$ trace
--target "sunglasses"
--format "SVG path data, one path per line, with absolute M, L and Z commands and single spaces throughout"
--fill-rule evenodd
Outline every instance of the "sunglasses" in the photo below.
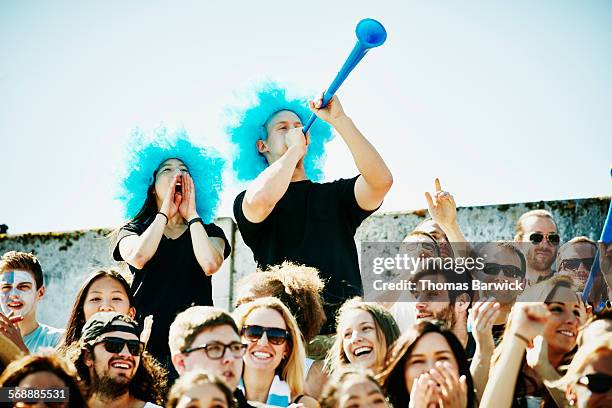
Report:
M 607 393 L 612 387 L 612 376 L 606 374 L 600 373 L 594 373 L 596 374 L 591 374 L 580 377 L 577 382 L 579 384 L 587 387 L 591 392 L 596 393 Z
M 265 327 L 257 325 L 247 325 L 242 327 L 241 333 L 248 341 L 253 342 L 257 342 L 265 333 L 269 342 L 274 345 L 281 345 L 285 343 L 289 337 L 289 332 L 285 329 L 270 327 Z
M 594 258 L 570 258 L 562 260 L 559 269 L 566 270 L 574 271 L 578 270 L 581 264 L 583 264 L 587 270 L 590 270 L 594 262 Z
M 494 263 L 486 263 L 482 271 L 487 275 L 496 276 L 501 272 L 502 272 L 504 276 L 511 278 L 520 278 L 524 277 L 524 273 L 519 267 L 512 265 L 505 265 Z
M 233 342 L 229 344 L 217 343 L 206 344 L 189 348 L 182 353 L 187 354 L 199 350 L 204 350 L 208 358 L 215 360 L 220 359 L 225 355 L 226 348 L 228 349 L 233 357 L 238 358 L 243 357 L 246 351 L 247 345 L 243 343 L 237 342 Z
M 95 344 L 103 343 L 106 351 L 110 353 L 117 354 L 121 352 L 126 345 L 127 345 L 129 352 L 132 356 L 139 356 L 143 353 L 144 349 L 144 344 L 138 340 L 129 340 L 121 338 L 115 337 L 107 337 L 102 339 Z
M 535 245 L 541 243 L 545 237 L 547 241 L 551 244 L 555 246 L 559 244 L 560 242 L 560 236 L 556 233 L 552 233 L 544 234 L 536 232 L 537 233 L 532 233 L 529 237 L 530 242 Z

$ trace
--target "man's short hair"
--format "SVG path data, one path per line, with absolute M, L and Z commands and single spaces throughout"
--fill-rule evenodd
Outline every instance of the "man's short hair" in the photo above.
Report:
M 236 323 L 230 314 L 221 309 L 209 306 L 193 306 L 178 314 L 169 329 L 169 346 L 172 356 L 182 353 L 191 346 L 196 337 L 203 331 L 210 328 L 226 325 L 230 326 L 236 333 L 240 337 L 240 333 Z
M 526 275 L 527 268 L 525 255 L 523 253 L 513 242 L 503 241 L 498 241 L 496 242 L 487 243 L 483 245 L 478 249 L 479 253 L 485 253 L 486 255 L 485 249 L 490 246 L 494 247 L 496 251 L 497 250 L 501 250 L 505 249 L 509 251 L 514 252 L 518 257 L 520 261 L 520 268 L 523 279 Z
M 453 284 L 454 289 L 447 291 L 450 304 L 454 303 L 460 295 L 464 293 L 468 295 L 471 301 L 473 294 L 467 273 L 459 274 L 452 270 L 448 270 L 443 268 L 434 267 L 432 268 L 427 268 L 420 271 L 413 275 L 411 281 L 417 282 L 429 276 L 442 276 L 446 282 Z M 462 285 L 462 289 L 458 287 Z
M 548 211 L 543 209 L 537 209 L 535 210 L 527 211 L 520 216 L 516 223 L 515 229 L 517 237 L 522 237 L 525 231 L 524 230 L 523 224 L 526 219 L 532 217 L 548 218 L 557 226 L 552 214 Z
M 43 286 L 43 272 L 39 261 L 33 254 L 29 253 L 14 251 L 9 251 L 0 257 L 0 273 L 16 270 L 23 270 L 32 273 L 34 277 L 36 285 L 36 290 Z
M 571 239 L 567 242 L 560 246 L 557 252 L 557 259 L 556 257 L 557 268 L 561 268 L 559 264 L 562 260 L 561 256 L 564 250 L 571 246 L 575 244 L 582 243 L 589 244 L 593 246 L 595 251 L 598 249 L 597 244 L 595 241 L 585 236 L 579 236 Z

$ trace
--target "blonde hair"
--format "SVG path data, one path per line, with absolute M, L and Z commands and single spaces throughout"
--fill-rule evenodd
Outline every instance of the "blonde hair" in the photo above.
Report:
M 516 223 L 515 229 L 517 238 L 522 238 L 525 231 L 524 230 L 523 224 L 526 219 L 532 217 L 548 218 L 557 226 L 552 215 L 549 211 L 542 209 L 537 209 L 535 210 L 527 211 L 520 216 Z
M 355 310 L 361 310 L 370 314 L 375 324 L 375 329 L 378 342 L 377 347 L 375 347 L 376 358 L 374 371 L 383 366 L 387 353 L 387 351 L 400 335 L 400 331 L 394 318 L 388 311 L 378 304 L 369 302 L 364 302 L 359 296 L 346 301 L 341 307 L 337 314 L 336 321 L 337 329 L 335 341 L 329 351 L 325 360 L 324 370 L 328 373 L 332 373 L 341 367 L 349 365 L 350 363 L 344 352 L 343 345 L 343 337 L 340 331 L 340 323 L 344 315 L 350 311 Z
M 500 357 L 505 345 L 506 341 L 509 336 L 509 331 L 512 326 L 512 316 L 517 303 L 524 302 L 536 302 L 538 299 L 540 303 L 551 302 L 555 294 L 559 288 L 564 287 L 568 288 L 575 292 L 576 288 L 576 283 L 574 279 L 567 275 L 555 275 L 552 277 L 539 282 L 525 289 L 523 293 L 519 295 L 514 306 L 509 314 L 505 325 L 505 329 L 500 342 L 496 348 L 491 359 L 491 365 L 490 372 L 492 372 Z M 564 361 L 570 359 L 575 350 L 573 350 L 565 355 Z M 582 303 L 580 296 L 575 293 L 575 297 L 578 302 Z
M 256 309 L 269 309 L 277 311 L 282 317 L 290 334 L 288 341 L 290 350 L 288 358 L 283 360 L 277 369 L 280 373 L 280 377 L 288 384 L 293 397 L 297 396 L 303 393 L 305 366 L 305 348 L 303 342 L 303 337 L 296 321 L 294 317 L 286 306 L 279 299 L 272 297 L 264 297 L 244 304 L 238 307 L 233 314 L 235 320 L 239 328 L 243 327 L 249 315 Z M 249 368 L 245 366 L 245 369 Z

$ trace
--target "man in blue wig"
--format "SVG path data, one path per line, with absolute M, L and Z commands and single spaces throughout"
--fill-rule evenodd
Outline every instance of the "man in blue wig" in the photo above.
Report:
M 238 151 L 233 165 L 239 179 L 252 181 L 247 189 L 237 196 L 234 203 L 234 215 L 244 241 L 252 250 L 259 267 L 263 269 L 287 260 L 318 268 L 326 284 L 323 293 L 328 324 L 321 331 L 328 334 L 334 330 L 334 313 L 342 302 L 349 298 L 362 294 L 362 285 L 354 236 L 357 226 L 380 206 L 393 181 L 392 174 L 379 154 L 345 113 L 337 97 L 333 97 L 326 107 L 321 108 L 322 98 L 315 101 L 287 98 L 286 91 L 270 82 L 258 91 L 256 105 L 242 112 L 240 120 L 227 129 Z M 331 139 L 331 125 L 348 146 L 360 174 L 352 178 L 320 183 L 324 143 Z M 311 111 L 324 121 L 317 121 L 306 136 L 301 131 Z

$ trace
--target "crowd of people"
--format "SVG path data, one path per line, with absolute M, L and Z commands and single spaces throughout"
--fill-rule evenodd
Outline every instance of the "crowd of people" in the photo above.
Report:
M 245 244 L 251 249 L 258 268 L 237 283 L 232 311 L 213 306 L 211 279 L 231 253 L 230 241 L 214 222 L 225 160 L 212 149 L 193 144 L 184 131 L 170 135 L 163 129 L 150 141 L 140 133 L 130 146 L 130 159 L 121 195 L 128 221 L 110 235 L 110 252 L 116 261 L 126 263 L 130 272 L 112 269 L 99 270 L 85 278 L 77 294 L 65 329 L 54 328 L 37 321 L 37 309 L 46 291 L 42 265 L 32 253 L 9 251 L 0 259 L 0 362 L 0 386 L 15 392 L 0 402 L 9 406 L 126 407 L 413 407 L 473 408 L 478 407 L 612 407 L 612 331 L 610 299 L 612 283 L 612 246 L 583 237 L 561 237 L 554 216 L 546 210 L 530 210 L 516 220 L 516 235 L 504 242 L 468 243 L 458 222 L 455 199 L 435 181 L 435 192 L 425 194 L 430 216 L 406 234 L 401 249 L 420 259 L 478 256 L 485 260 L 481 268 L 462 271 L 425 266 L 406 275 L 409 282 L 433 281 L 437 289 L 413 289 L 366 299 L 354 236 L 359 224 L 380 207 L 394 180 L 382 157 L 344 111 L 336 96 L 323 108 L 321 100 L 288 99 L 286 91 L 272 83 L 260 88 L 254 105 L 243 110 L 226 130 L 237 149 L 232 165 L 238 177 L 249 184 L 234 200 L 234 218 Z M 360 173 L 353 178 L 321 183 L 324 143 L 332 137 L 331 127 L 344 140 Z M 470 281 L 515 283 L 521 290 L 475 290 L 460 284 Z M 320 118 L 306 135 L 301 129 L 311 111 Z M 600 273 L 591 275 L 592 264 L 598 263 Z

